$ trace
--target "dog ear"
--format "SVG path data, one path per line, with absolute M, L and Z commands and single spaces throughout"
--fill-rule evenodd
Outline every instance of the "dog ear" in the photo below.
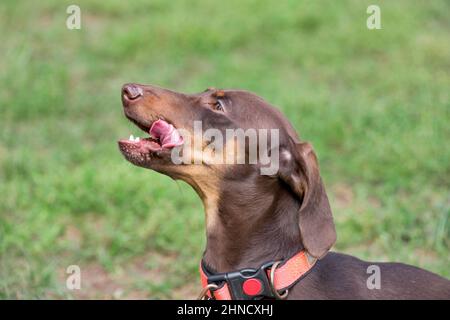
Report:
M 330 206 L 319 172 L 317 159 L 312 147 L 309 143 L 303 143 L 295 142 L 294 152 L 284 151 L 280 154 L 280 178 L 287 183 L 295 194 L 301 201 L 298 221 L 303 244 L 308 253 L 317 258 L 323 257 L 336 241 L 336 233 Z

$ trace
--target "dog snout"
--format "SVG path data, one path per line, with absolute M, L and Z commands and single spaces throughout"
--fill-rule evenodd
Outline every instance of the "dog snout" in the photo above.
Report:
M 135 100 L 142 96 L 143 96 L 143 89 L 139 86 L 135 84 L 125 84 L 122 88 L 122 97 L 125 99 L 131 100 Z

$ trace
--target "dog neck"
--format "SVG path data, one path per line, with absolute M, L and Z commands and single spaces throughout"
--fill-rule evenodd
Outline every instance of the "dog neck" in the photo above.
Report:
M 211 197 L 206 193 L 203 198 L 206 214 L 206 229 L 207 243 L 203 259 L 206 265 L 217 272 L 228 272 L 244 268 L 257 268 L 267 262 L 288 258 L 303 249 L 298 224 L 298 212 L 300 203 L 287 188 L 283 186 L 276 180 L 267 182 L 257 183 L 228 182 L 217 197 Z

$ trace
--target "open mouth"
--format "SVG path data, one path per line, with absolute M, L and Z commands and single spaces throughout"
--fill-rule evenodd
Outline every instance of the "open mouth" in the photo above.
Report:
M 120 140 L 120 143 L 129 145 L 134 147 L 132 148 L 143 153 L 148 152 L 154 152 L 164 150 L 169 150 L 175 147 L 183 144 L 183 138 L 175 127 L 171 124 L 161 119 L 158 119 L 151 124 L 150 128 L 138 124 L 139 127 L 149 134 L 149 137 L 142 138 L 131 135 L 128 140 Z

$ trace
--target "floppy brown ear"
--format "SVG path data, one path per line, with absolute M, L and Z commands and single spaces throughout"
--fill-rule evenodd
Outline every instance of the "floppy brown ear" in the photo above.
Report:
M 299 210 L 299 226 L 303 244 L 308 253 L 317 258 L 324 256 L 336 241 L 336 233 L 330 206 L 319 172 L 317 159 L 312 147 L 309 143 L 295 143 L 295 149 L 289 158 L 281 158 L 280 176 L 291 188 L 301 201 L 301 206 Z

